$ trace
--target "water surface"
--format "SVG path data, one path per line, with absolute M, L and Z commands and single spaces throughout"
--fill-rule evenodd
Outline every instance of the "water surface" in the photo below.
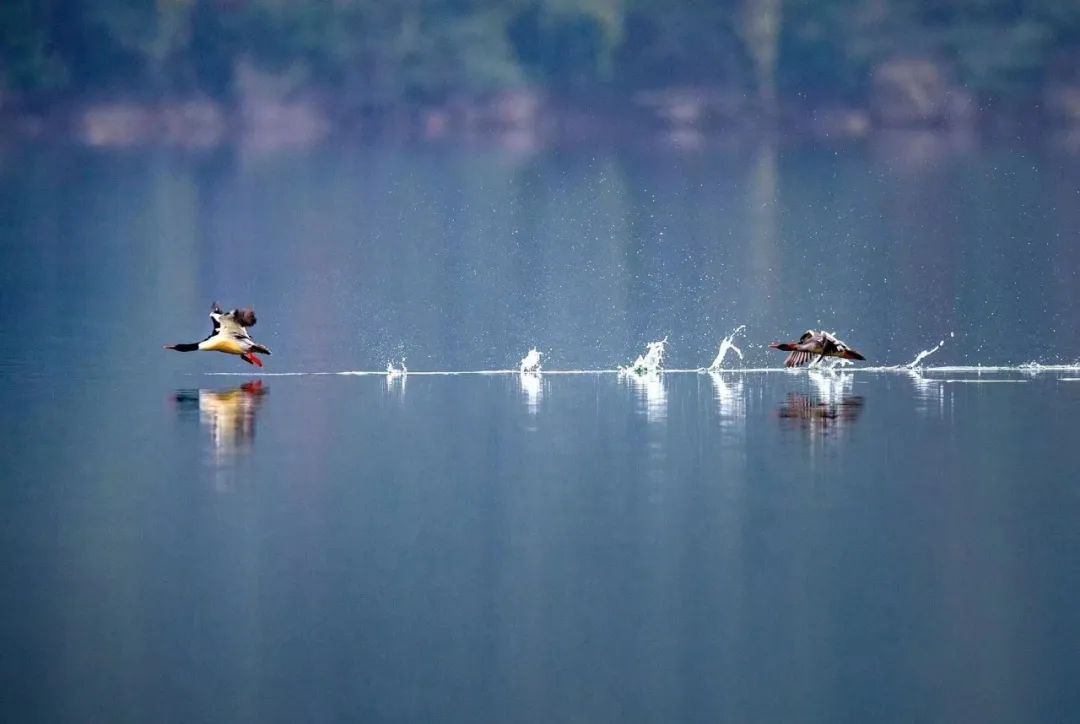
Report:
M 931 158 L 880 148 L 846 150 L 767 147 L 681 155 L 642 149 L 602 153 L 380 148 L 250 154 L 100 153 L 51 148 L 9 150 L 0 163 L 0 317 L 9 343 L 0 347 L 0 661 L 3 719 L 13 721 L 897 721 L 1055 721 L 1078 710 L 1080 451 L 1071 422 L 1080 410 L 1080 371 L 723 373 L 420 376 L 262 375 L 223 355 L 165 353 L 160 344 L 202 338 L 211 301 L 257 305 L 254 337 L 274 349 L 265 372 L 377 371 L 404 356 L 411 371 L 510 369 L 535 344 L 550 369 L 614 370 L 667 334 L 671 367 L 704 367 L 737 324 L 746 367 L 778 366 L 782 357 L 762 346 L 814 326 L 833 329 L 877 364 L 902 363 L 945 338 L 929 365 L 1072 364 L 1080 354 L 1072 334 L 1080 309 L 1076 161 L 1035 148 L 990 148 Z

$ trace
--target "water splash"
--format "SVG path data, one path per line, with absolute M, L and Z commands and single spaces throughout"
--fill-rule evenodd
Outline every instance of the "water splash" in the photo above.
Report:
M 1055 375 L 1080 372 L 1080 364 L 1029 363 L 1022 365 L 955 365 L 927 366 L 916 368 L 920 374 L 932 374 L 951 373 L 985 375 L 996 374 Z M 260 372 L 260 378 L 323 376 L 366 377 L 387 377 L 386 370 L 310 370 L 306 371 Z M 408 376 L 449 377 L 519 375 L 519 369 L 475 369 L 471 370 L 442 370 L 408 371 Z M 615 369 L 604 368 L 544 370 L 543 376 L 600 376 L 613 374 L 622 376 L 633 372 L 632 367 L 619 367 Z M 724 369 L 722 374 L 743 376 L 758 375 L 797 374 L 806 368 L 787 368 L 780 366 L 766 367 L 744 367 Z M 879 366 L 846 367 L 841 371 L 845 374 L 874 375 L 908 374 L 912 371 L 905 365 L 877 365 Z M 197 374 L 212 377 L 250 377 L 251 373 L 246 371 L 205 371 Z M 664 374 L 707 374 L 707 369 L 675 369 L 663 368 Z M 817 371 L 836 371 L 827 366 L 816 366 Z M 404 376 L 404 372 L 398 371 L 398 376 Z M 1072 380 L 1077 378 L 1057 378 Z
M 404 395 L 405 388 L 408 372 L 405 362 L 405 358 L 401 358 L 400 363 L 400 367 L 395 368 L 392 362 L 388 362 L 386 372 L 386 385 L 388 392 L 397 386 L 399 390 L 399 394 Z
M 525 357 L 521 359 L 519 369 L 520 373 L 537 373 L 541 371 L 541 359 L 542 353 L 535 348 L 531 348 Z
M 638 375 L 654 375 L 662 371 L 667 342 L 667 336 L 662 340 L 648 343 L 645 353 L 641 355 L 630 365 L 626 367 L 619 367 L 618 372 L 623 375 L 633 374 Z
M 832 405 L 838 404 L 853 391 L 854 379 L 851 374 L 822 374 L 822 370 L 812 370 L 807 373 L 812 386 L 821 402 Z
M 825 357 L 819 356 L 807 364 L 808 369 L 820 371 L 832 371 L 841 368 L 845 368 L 853 365 L 852 361 L 847 359 L 836 357 Z
M 905 366 L 908 369 L 917 369 L 922 361 L 937 351 L 944 345 L 945 341 L 943 338 L 937 345 L 930 349 L 921 351 L 912 361 Z M 949 333 L 949 338 L 952 338 L 956 335 L 952 332 Z
M 1027 376 L 1035 376 L 1051 370 L 1050 366 L 1034 361 L 1029 362 L 1018 365 L 1018 370 L 1023 374 Z
M 717 355 L 713 361 L 707 369 L 710 372 L 716 372 L 722 369 L 724 360 L 729 351 L 733 351 L 741 361 L 743 358 L 743 354 L 740 349 L 733 342 L 734 338 L 745 329 L 745 325 L 740 325 L 721 341 Z
M 667 342 L 667 337 L 661 340 L 648 343 L 644 354 L 639 356 L 630 366 L 616 368 L 618 376 L 634 388 L 639 399 L 643 404 L 647 421 L 652 423 L 665 421 L 667 412 L 667 397 L 662 374 Z

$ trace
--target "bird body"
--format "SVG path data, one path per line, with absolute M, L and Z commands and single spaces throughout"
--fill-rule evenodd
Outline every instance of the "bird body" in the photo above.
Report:
M 785 360 L 785 367 L 796 367 L 812 363 L 817 357 L 817 362 L 826 357 L 834 357 L 849 360 L 865 360 L 863 356 L 838 339 L 830 333 L 824 331 L 818 332 L 809 330 L 800 337 L 799 342 L 791 343 L 775 343 L 768 346 L 774 349 L 789 352 L 788 356 Z
M 252 339 L 247 328 L 255 325 L 256 319 L 254 309 L 236 309 L 224 313 L 215 302 L 210 315 L 213 325 L 211 333 L 203 340 L 197 343 L 183 343 L 164 346 L 168 349 L 184 352 L 195 351 L 213 351 L 240 356 L 245 362 L 262 368 L 263 363 L 254 353 L 270 355 L 270 350 Z

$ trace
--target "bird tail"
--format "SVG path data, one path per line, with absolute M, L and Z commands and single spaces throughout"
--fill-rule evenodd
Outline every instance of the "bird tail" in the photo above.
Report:
M 843 351 L 842 356 L 845 359 L 852 360 L 865 361 L 865 357 L 859 353 L 853 350 L 848 349 Z
M 266 347 L 262 345 L 258 344 L 253 344 L 250 348 L 250 352 L 256 352 L 267 355 L 271 355 L 271 351 Z

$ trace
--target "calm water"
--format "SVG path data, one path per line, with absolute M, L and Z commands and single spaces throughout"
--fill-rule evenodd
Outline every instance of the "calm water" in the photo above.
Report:
M 258 376 L 232 357 L 163 352 L 162 343 L 202 339 L 210 301 L 257 306 L 255 338 L 275 350 L 264 372 L 375 371 L 404 356 L 411 371 L 510 369 L 532 344 L 545 350 L 547 369 L 613 369 L 667 334 L 671 367 L 708 365 L 722 336 L 744 323 L 745 366 L 779 365 L 763 344 L 821 326 L 833 329 L 877 364 L 902 363 L 946 337 L 934 364 L 1074 363 L 1080 355 L 1080 157 L 1038 148 L 963 149 L 928 155 L 917 142 L 849 150 L 764 147 L 679 154 L 644 149 L 597 153 L 385 148 L 246 154 L 7 149 L 0 157 L 0 539 L 0 717 L 6 721 L 449 721 L 453 722 L 1064 721 L 1080 711 L 1080 451 L 1073 422 L 1080 411 L 1080 373 L 677 373 L 630 381 L 610 373 L 533 376 Z

